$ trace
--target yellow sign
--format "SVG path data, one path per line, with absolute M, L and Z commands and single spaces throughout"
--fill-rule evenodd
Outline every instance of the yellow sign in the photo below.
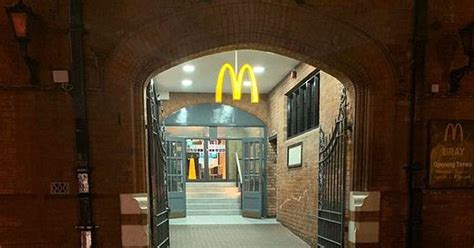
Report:
M 473 137 L 474 129 L 474 122 L 465 120 L 447 121 L 440 120 L 431 122 L 430 131 L 430 153 L 429 186 L 433 188 L 474 188 L 474 141 Z
M 259 95 L 258 88 L 255 76 L 252 67 L 248 64 L 244 64 L 240 69 L 237 76 L 233 67 L 229 63 L 225 63 L 221 68 L 218 75 L 216 87 L 215 99 L 216 103 L 222 103 L 222 96 L 224 76 L 228 70 L 231 82 L 233 100 L 240 100 L 241 96 L 242 86 L 245 72 L 248 72 L 248 76 L 251 83 L 251 103 L 259 103 Z
M 445 130 L 444 141 L 448 141 L 448 135 L 452 130 L 452 134 L 451 139 L 455 141 L 459 130 L 460 140 L 460 141 L 464 141 L 464 134 L 463 129 L 460 123 L 456 123 L 454 126 L 452 123 L 449 123 L 446 128 Z
M 189 172 L 188 179 L 192 180 L 196 180 L 197 179 L 196 177 L 195 160 L 194 158 L 190 158 L 189 161 Z

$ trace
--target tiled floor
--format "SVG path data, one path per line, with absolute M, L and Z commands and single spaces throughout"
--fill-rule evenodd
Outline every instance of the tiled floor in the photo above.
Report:
M 245 218 L 239 215 L 216 215 L 214 216 L 189 216 L 185 218 L 171 219 L 170 221 L 170 225 L 211 225 L 222 224 L 226 225 L 239 224 L 279 224 L 275 219 L 259 219 Z
M 264 248 L 268 247 L 281 248 L 307 248 L 311 247 L 273 219 L 258 220 L 243 218 L 239 216 L 195 216 L 184 219 L 175 219 L 170 222 L 170 228 L 171 248 Z

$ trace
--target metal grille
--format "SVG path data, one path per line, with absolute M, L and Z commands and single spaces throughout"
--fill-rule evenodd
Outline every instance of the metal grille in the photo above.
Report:
M 50 194 L 57 195 L 65 195 L 70 193 L 70 187 L 69 182 L 51 182 L 50 185 Z
M 157 97 L 153 82 L 149 84 L 147 91 L 147 120 L 148 150 L 148 164 L 149 170 L 148 174 L 150 210 L 150 225 L 151 229 L 150 236 L 151 247 L 157 248 L 165 247 L 169 247 L 169 243 L 168 202 L 167 193 L 165 152 L 163 148 L 162 135 L 159 120 L 160 103 Z
M 347 112 L 346 114 L 347 102 L 346 91 L 343 90 L 341 97 L 339 112 L 334 128 L 327 137 L 320 128 L 320 149 L 318 203 L 318 247 L 331 248 L 337 248 L 344 247 L 344 204 L 345 190 L 346 136 Z

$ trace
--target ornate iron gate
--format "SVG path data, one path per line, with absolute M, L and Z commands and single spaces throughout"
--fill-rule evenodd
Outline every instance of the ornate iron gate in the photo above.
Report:
M 319 185 L 318 194 L 318 247 L 331 248 L 337 248 L 344 247 L 344 240 L 345 186 L 346 150 L 346 135 L 347 115 L 346 111 L 347 105 L 347 99 L 345 90 L 343 90 L 339 109 L 339 113 L 332 131 L 327 138 L 321 128 L 320 140 Z
M 146 96 L 147 116 L 147 122 L 146 126 L 148 139 L 148 173 L 149 193 L 148 197 L 149 201 L 150 225 L 150 239 L 151 247 L 156 248 L 169 247 L 169 217 L 166 181 L 166 169 L 165 152 L 162 140 L 162 134 L 160 131 L 159 114 L 160 108 L 153 82 L 148 85 Z

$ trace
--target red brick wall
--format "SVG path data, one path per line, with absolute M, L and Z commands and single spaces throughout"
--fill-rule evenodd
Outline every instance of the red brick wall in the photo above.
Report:
M 458 31 L 474 20 L 474 4 L 467 0 L 461 0 L 451 4 L 441 1 L 428 2 L 428 23 L 432 26 L 428 30 L 428 36 L 426 54 L 426 81 L 423 85 L 426 93 L 418 111 L 419 118 L 418 127 L 423 129 L 417 129 L 418 145 L 416 156 L 424 170 L 417 175 L 417 184 L 423 188 L 422 238 L 424 247 L 474 247 L 474 212 L 470 207 L 474 202 L 473 190 L 461 190 L 445 189 L 439 190 L 427 188 L 429 162 L 426 155 L 429 151 L 427 146 L 428 134 L 427 128 L 429 120 L 444 119 L 474 120 L 474 77 L 472 73 L 461 80 L 461 88 L 457 94 L 447 94 L 449 75 L 450 71 L 467 65 L 467 56 L 465 56 Z M 430 89 L 432 84 L 438 84 L 441 92 L 431 94 Z
M 11 0 L 0 0 L 0 64 L 0 248 L 54 247 L 77 247 L 79 240 L 78 231 L 74 228 L 78 223 L 79 212 L 75 177 L 74 128 L 74 119 L 71 96 L 51 82 L 51 69 L 69 69 L 69 39 L 67 31 L 68 23 L 67 1 L 58 1 L 45 3 L 40 1 L 25 1 L 39 18 L 34 22 L 29 50 L 30 56 L 39 61 L 39 88 L 32 88 L 29 84 L 29 74 L 28 69 L 21 55 L 19 46 L 3 6 L 18 2 Z M 68 182 L 71 194 L 59 196 L 50 194 L 50 182 Z
M 307 1 L 308 5 L 299 5 L 294 1 L 153 1 L 120 1 L 99 0 L 84 2 L 86 57 L 91 143 L 91 163 L 93 167 L 94 212 L 99 228 L 99 246 L 104 247 L 120 247 L 118 193 L 145 191 L 145 161 L 143 129 L 143 85 L 151 75 L 186 60 L 209 53 L 238 48 L 253 48 L 284 54 L 322 69 L 337 77 L 345 86 L 354 86 L 354 163 L 368 165 L 367 182 L 362 181 L 357 189 L 382 191 L 380 238 L 380 247 L 400 247 L 404 245 L 407 195 L 404 165 L 407 157 L 409 104 L 408 87 L 412 70 L 413 1 Z M 72 108 L 66 97 L 55 91 L 40 91 L 35 89 L 5 90 L 13 85 L 27 85 L 28 77 L 5 12 L 0 10 L 0 70 L 2 127 L 0 148 L 2 152 L 1 169 L 9 173 L 1 173 L 1 219 L 0 244 L 6 247 L 77 247 L 77 231 L 72 227 L 77 221 L 77 201 L 51 197 L 46 194 L 50 180 L 72 181 L 74 165 Z M 426 123 L 431 119 L 473 119 L 472 78 L 463 80 L 460 94 L 445 94 L 448 71 L 466 64 L 457 31 L 473 20 L 473 6 L 470 0 L 448 1 L 429 1 L 427 32 L 426 82 L 420 82 L 427 93 L 419 105 L 419 120 L 417 124 L 417 159 L 426 168 Z M 424 190 L 423 239 L 426 247 L 471 247 L 474 218 L 468 208 L 473 202 L 470 191 L 444 191 Z M 69 68 L 68 1 L 24 1 L 32 6 L 38 18 L 29 53 L 40 61 L 40 77 L 43 84 L 50 84 L 50 68 Z M 441 84 L 441 94 L 430 95 L 428 90 L 433 83 Z M 426 170 L 417 178 L 422 187 Z M 14 0 L 2 0 L 0 5 L 12 4 Z
M 267 201 L 267 217 L 276 217 L 277 207 L 277 164 L 278 148 L 276 143 L 272 139 L 272 141 L 267 143 Z
M 308 75 L 316 69 L 314 67 L 302 64 L 297 69 L 298 79 L 293 79 L 288 76 L 281 81 L 278 86 L 271 91 L 269 100 L 270 108 L 270 125 L 269 132 L 278 134 L 278 151 L 276 168 L 277 182 L 277 219 L 284 225 L 307 242 L 311 244 L 316 244 L 317 224 L 317 184 L 319 149 L 319 129 L 315 129 L 291 138 L 287 140 L 287 110 L 286 112 L 287 97 L 284 95 Z M 320 79 L 320 123 L 324 130 L 329 133 L 337 116 L 342 87 L 341 83 L 331 76 L 324 72 L 321 72 Z M 287 147 L 298 142 L 303 142 L 303 163 L 302 167 L 288 169 L 287 165 Z

